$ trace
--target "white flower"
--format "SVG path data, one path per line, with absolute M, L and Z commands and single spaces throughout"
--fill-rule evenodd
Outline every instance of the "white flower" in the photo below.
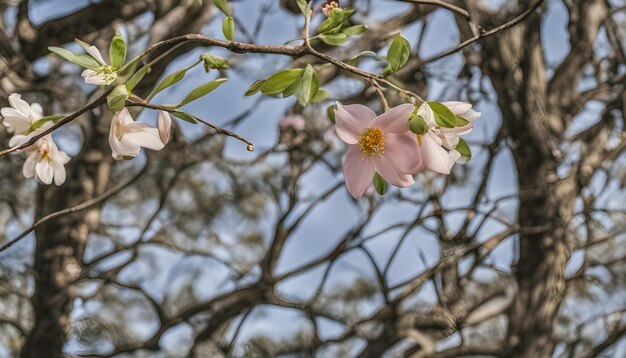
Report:
M 66 179 L 66 171 L 64 165 L 71 159 L 65 152 L 59 151 L 56 145 L 53 141 L 51 135 L 46 135 L 38 140 L 35 144 L 26 149 L 30 154 L 24 163 L 22 173 L 27 179 L 36 175 L 38 180 L 45 184 L 51 184 L 53 180 L 56 185 L 58 186 L 64 183 Z
M 450 150 L 452 150 L 458 145 L 460 136 L 470 133 L 472 131 L 473 127 L 472 121 L 480 117 L 481 113 L 473 110 L 471 104 L 457 101 L 442 102 L 446 107 L 457 116 L 467 120 L 471 123 L 461 127 L 451 128 L 439 128 L 439 136 L 441 139 L 443 146 Z
M 99 85 L 108 85 L 114 82 L 117 78 L 117 74 L 112 67 L 106 64 L 101 54 L 98 49 L 94 46 L 89 46 L 86 50 L 90 56 L 94 58 L 101 66 L 98 70 L 86 69 L 80 75 L 85 78 L 85 82 L 88 84 Z
M 169 141 L 170 134 L 171 130 L 171 118 L 168 112 L 162 110 L 158 110 L 157 126 L 159 133 L 160 139 L 165 146 Z
M 165 146 L 165 142 L 162 138 L 169 132 L 171 123 L 169 116 L 164 116 L 160 114 L 162 125 L 159 130 L 144 123 L 135 122 L 126 107 L 119 112 L 115 113 L 112 120 L 109 136 L 109 141 L 112 151 L 112 155 L 115 160 L 120 160 L 126 157 L 134 157 L 138 155 L 141 147 L 143 147 L 154 150 L 160 150 Z
M 21 134 L 26 133 L 33 123 L 43 117 L 43 111 L 41 106 L 37 102 L 30 105 L 25 101 L 21 99 L 20 94 L 14 93 L 9 96 L 8 100 L 11 107 L 6 107 L 1 109 L 0 112 L 3 118 L 3 123 L 4 125 L 10 133 Z

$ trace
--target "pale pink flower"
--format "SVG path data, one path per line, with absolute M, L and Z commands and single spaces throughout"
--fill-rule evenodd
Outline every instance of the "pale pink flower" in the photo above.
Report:
M 418 113 L 424 117 L 429 128 L 428 132 L 423 135 L 415 135 L 418 143 L 418 148 L 420 152 L 422 161 L 421 166 L 417 166 L 412 169 L 410 173 L 415 173 L 424 167 L 440 174 L 450 174 L 452 168 L 456 162 L 461 158 L 461 154 L 455 149 L 459 142 L 459 136 L 472 132 L 472 121 L 480 117 L 480 113 L 471 109 L 472 105 L 461 102 L 452 101 L 442 103 L 458 116 L 466 119 L 471 122 L 463 127 L 449 128 L 435 126 L 433 110 L 426 103 L 419 107 Z M 433 118 L 432 122 L 429 118 Z
M 152 127 L 147 124 L 134 121 L 127 108 L 123 108 L 121 111 L 114 114 L 111 124 L 109 136 L 109 141 L 112 151 L 112 155 L 115 160 L 120 160 L 126 157 L 134 157 L 138 155 L 141 147 L 143 147 L 154 150 L 160 150 L 166 145 L 162 139 L 162 135 L 169 131 L 169 125 L 166 119 L 162 118 L 164 128 L 159 129 Z
M 409 135 L 408 119 L 415 107 L 411 104 L 404 104 L 393 108 L 378 117 L 369 107 L 357 104 L 344 106 L 338 102 L 335 112 L 337 134 L 349 147 L 344 160 L 344 176 L 348 190 L 355 199 L 360 198 L 372 182 L 374 173 L 378 172 L 388 183 L 400 187 L 408 187 L 414 183 L 413 177 L 408 172 L 420 164 L 420 152 L 415 150 L 417 143 L 415 137 Z
M 285 116 L 280 119 L 279 123 L 279 127 L 282 129 L 292 128 L 297 131 L 303 131 L 305 127 L 305 121 L 303 117 L 299 115 L 291 115 L 289 116 Z
M 71 158 L 64 152 L 59 150 L 52 139 L 51 135 L 46 135 L 38 140 L 36 143 L 24 150 L 30 154 L 24 163 L 22 173 L 27 178 L 36 176 L 39 181 L 48 185 L 53 182 L 58 186 L 64 183 L 66 179 L 66 171 L 64 166 Z
M 29 129 L 33 123 L 43 117 L 43 109 L 38 103 L 28 104 L 26 101 L 22 100 L 20 94 L 14 93 L 8 97 L 10 107 L 1 108 L 0 113 L 3 118 L 3 124 L 10 133 L 21 134 L 25 134 Z

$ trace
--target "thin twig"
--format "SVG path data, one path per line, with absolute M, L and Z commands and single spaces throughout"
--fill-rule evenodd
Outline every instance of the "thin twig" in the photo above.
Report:
M 438 6 L 449 10 L 454 12 L 468 19 L 470 18 L 470 14 L 465 10 L 455 5 L 449 3 L 442 0 L 399 0 L 397 1 L 408 2 L 418 4 Z

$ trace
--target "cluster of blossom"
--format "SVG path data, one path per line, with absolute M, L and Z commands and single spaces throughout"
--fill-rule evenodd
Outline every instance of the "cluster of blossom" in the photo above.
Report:
M 473 129 L 471 121 L 480 117 L 480 113 L 473 110 L 471 104 L 460 102 L 444 102 L 443 104 L 455 115 L 466 120 L 470 123 L 460 127 L 448 128 L 438 126 L 435 121 L 435 114 L 428 103 L 423 103 L 417 110 L 413 104 L 403 104 L 393 108 L 378 116 L 369 108 L 360 104 L 344 105 L 338 103 L 335 111 L 336 131 L 341 140 L 349 145 L 344 161 L 344 177 L 348 190 L 354 198 L 358 199 L 363 195 L 372 182 L 376 172 L 388 183 L 403 188 L 414 184 L 413 175 L 425 168 L 441 174 L 450 174 L 453 165 L 461 158 L 461 154 L 455 149 L 459 143 L 459 136 L 469 133 Z M 410 127 L 409 118 L 419 118 L 424 125 L 420 131 Z
M 168 143 L 171 127 L 171 119 L 168 112 L 159 110 L 157 128 L 152 127 L 147 124 L 134 121 L 127 108 L 124 108 L 114 114 L 110 125 L 109 141 L 112 151 L 112 155 L 115 160 L 127 159 L 135 157 L 139 154 L 141 146 L 155 151 L 161 149 Z M 60 185 L 64 183 L 66 178 L 66 171 L 64 165 L 69 162 L 70 158 L 65 152 L 59 150 L 50 133 L 38 139 L 35 143 L 23 149 L 29 155 L 23 166 L 23 175 L 28 178 L 35 176 L 41 183 Z M 14 134 L 9 143 L 10 148 L 22 145 L 52 126 L 54 121 L 49 117 L 43 118 L 43 108 L 37 103 L 30 105 L 15 93 L 9 96 L 10 107 L 1 108 L 2 122 L 9 132 Z M 87 84 L 108 85 L 114 81 L 117 75 L 104 61 L 101 54 L 95 47 L 91 46 L 87 52 L 103 66 L 98 70 L 85 70 L 82 74 Z

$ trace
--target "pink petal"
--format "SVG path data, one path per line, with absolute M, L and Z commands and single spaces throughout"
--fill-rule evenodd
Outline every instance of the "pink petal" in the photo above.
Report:
M 347 144 L 356 144 L 363 130 L 368 127 L 376 115 L 372 110 L 365 106 L 359 104 L 347 105 L 345 106 L 338 102 L 335 110 L 336 128 L 337 135 Z
M 411 172 L 412 169 L 418 166 L 421 162 L 416 140 L 413 136 L 394 134 L 389 134 L 387 138 L 384 155 L 381 157 L 374 157 L 375 170 L 390 184 L 400 187 L 407 187 L 413 184 L 414 182 Z
M 422 142 L 419 148 L 420 149 L 424 166 L 431 170 L 441 174 L 450 174 L 451 169 L 454 162 L 450 163 L 449 153 L 429 134 L 422 136 Z
M 408 121 L 411 114 L 416 107 L 412 104 L 403 104 L 390 109 L 373 120 L 371 126 L 379 128 L 385 133 L 391 133 L 402 134 L 409 131 Z
M 359 199 L 361 197 L 372 182 L 374 175 L 374 164 L 372 159 L 366 157 L 364 158 L 358 145 L 353 145 L 349 147 L 344 160 L 344 176 L 347 188 L 350 193 L 355 199 Z

